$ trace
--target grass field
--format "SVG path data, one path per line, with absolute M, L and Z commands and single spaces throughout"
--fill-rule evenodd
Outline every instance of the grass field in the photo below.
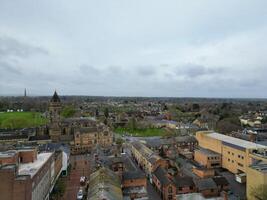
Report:
M 124 134 L 132 134 L 132 136 L 145 137 L 158 136 L 162 136 L 166 133 L 164 129 L 152 128 L 141 129 L 137 129 L 123 128 L 119 127 L 114 130 L 114 131 L 119 134 L 121 135 Z
M 47 122 L 47 119 L 43 118 L 40 113 L 34 112 L 10 112 L 8 113 L 0 113 L 0 128 L 25 128 L 37 126 L 44 124 Z

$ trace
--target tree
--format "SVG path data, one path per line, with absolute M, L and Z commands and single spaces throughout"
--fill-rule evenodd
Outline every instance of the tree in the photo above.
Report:
M 104 115 L 107 119 L 109 116 L 109 109 L 106 107 L 104 111 Z
M 98 117 L 99 115 L 98 107 L 97 109 L 96 107 L 95 113 L 95 117 Z
M 66 118 L 73 117 L 75 113 L 75 108 L 72 106 L 67 106 L 65 107 L 64 107 L 62 112 L 62 116 Z
M 132 130 L 135 130 L 136 128 L 136 118 L 133 116 L 131 119 L 131 124 L 130 125 Z
M 122 146 L 124 141 L 122 138 L 117 138 L 116 141 L 117 146 L 117 150 L 120 152 L 123 152 Z
M 192 106 L 192 108 L 194 112 L 198 112 L 200 108 L 199 104 L 194 103 Z

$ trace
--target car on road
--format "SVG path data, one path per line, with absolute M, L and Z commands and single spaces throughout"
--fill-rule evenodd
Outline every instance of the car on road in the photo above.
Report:
M 81 177 L 80 178 L 80 185 L 83 186 L 86 184 L 86 178 L 87 177 L 83 176 Z
M 83 198 L 83 191 L 84 190 L 80 189 L 77 194 L 77 200 L 82 200 Z

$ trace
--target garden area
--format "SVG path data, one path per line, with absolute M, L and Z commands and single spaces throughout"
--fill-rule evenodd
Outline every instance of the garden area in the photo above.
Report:
M 20 128 L 26 128 L 38 126 L 45 124 L 47 121 L 47 119 L 42 116 L 41 113 L 35 112 L 2 112 L 4 113 L 0 113 L 0 128 L 9 128 L 13 129 Z
M 136 129 L 128 128 L 118 127 L 114 129 L 114 132 L 121 135 L 129 135 L 139 137 L 145 137 L 160 136 L 164 136 L 166 134 L 166 130 L 161 128 L 141 128 L 143 129 L 135 128 Z

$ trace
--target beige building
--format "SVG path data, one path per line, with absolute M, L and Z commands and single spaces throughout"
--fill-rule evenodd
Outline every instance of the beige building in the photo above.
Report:
M 98 144 L 102 147 L 109 147 L 112 145 L 113 141 L 113 133 L 109 130 L 110 129 L 102 124 L 101 124 L 93 127 L 89 127 L 77 128 L 77 130 L 75 130 L 74 139 L 71 143 L 71 152 L 74 154 L 85 153 L 89 152 Z
M 247 197 L 249 200 L 266 199 L 266 195 L 265 194 L 265 198 L 262 193 L 267 190 L 267 150 L 265 151 L 253 151 L 250 155 L 253 161 L 253 164 L 248 167 L 247 172 Z
M 194 158 L 198 163 L 206 168 L 211 169 L 209 168 L 214 168 L 221 167 L 221 154 L 215 152 L 208 149 L 198 148 L 200 149 L 196 149 L 194 153 Z
M 265 198 L 256 197 L 252 195 L 253 191 L 259 187 L 267 187 L 267 147 L 263 145 L 258 144 L 244 140 L 213 132 L 209 131 L 203 132 L 197 132 L 196 135 L 200 147 L 209 149 L 218 153 L 221 154 L 222 160 L 222 167 L 226 169 L 235 174 L 239 174 L 242 173 L 246 174 L 247 198 L 250 200 L 259 199 L 263 199 Z
M 205 131 L 201 132 L 197 132 L 196 137 L 198 141 L 200 147 L 208 149 L 213 151 L 221 155 L 222 161 L 222 167 L 226 169 L 235 174 L 246 173 L 248 166 L 252 164 L 252 159 L 249 155 L 252 150 L 264 149 L 267 148 L 266 146 L 257 144 L 249 141 L 247 141 L 229 136 L 209 131 Z

